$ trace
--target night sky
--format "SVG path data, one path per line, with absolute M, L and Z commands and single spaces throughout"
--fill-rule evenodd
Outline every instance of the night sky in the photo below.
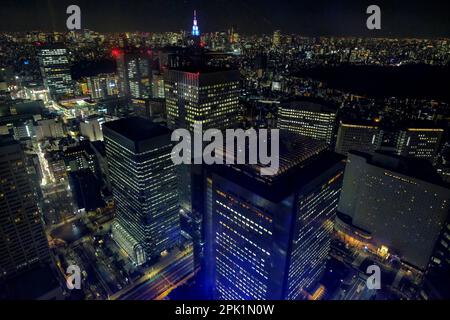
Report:
M 189 30 L 191 25 L 192 9 L 197 8 L 200 28 L 202 32 L 226 30 L 232 26 L 239 32 L 245 34 L 254 34 L 271 33 L 278 28 L 284 33 L 297 33 L 309 36 L 325 35 L 352 36 L 432 37 L 450 37 L 450 1 L 446 0 L 409 1 L 403 0 L 361 0 L 357 1 L 343 0 L 270 0 L 123 0 L 0 0 L 0 31 L 56 30 L 65 31 L 66 7 L 71 4 L 79 4 L 82 12 L 82 27 L 101 32 L 130 31 L 147 31 L 151 32 Z M 366 7 L 371 4 L 380 5 L 382 12 L 382 30 L 370 31 L 366 29 Z

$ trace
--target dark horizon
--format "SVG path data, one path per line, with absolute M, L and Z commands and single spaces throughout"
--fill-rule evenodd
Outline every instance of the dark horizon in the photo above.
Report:
M 82 28 L 102 32 L 159 32 L 189 30 L 192 24 L 192 11 L 196 8 L 201 33 L 226 30 L 233 27 L 238 32 L 244 34 L 271 34 L 275 29 L 287 34 L 295 33 L 307 36 L 343 36 L 415 38 L 444 38 L 450 36 L 450 25 L 448 18 L 450 3 L 438 0 L 428 1 L 389 1 L 383 0 L 375 1 L 336 1 L 328 0 L 308 1 L 226 0 L 216 0 L 212 1 L 202 0 L 134 0 L 130 1 L 114 0 L 79 1 L 59 0 L 26 0 L 22 1 L 2 0 L 0 16 L 0 30 L 4 32 L 43 31 L 66 31 L 65 23 L 67 18 L 66 9 L 68 5 L 75 4 L 81 6 Z M 368 30 L 365 25 L 367 17 L 366 8 L 373 3 L 379 5 L 381 10 L 382 30 Z

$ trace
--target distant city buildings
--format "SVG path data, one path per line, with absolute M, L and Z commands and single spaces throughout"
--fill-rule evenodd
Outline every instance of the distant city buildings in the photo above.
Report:
M 340 121 L 335 148 L 337 153 L 346 154 L 352 150 L 364 152 L 373 152 L 376 150 L 386 151 L 391 153 L 410 158 L 426 159 L 433 163 L 436 160 L 444 131 L 443 129 L 429 122 L 403 123 L 399 124 L 397 128 L 389 129 L 385 129 L 376 123 L 358 121 L 353 123 Z
M 179 220 L 179 209 L 175 168 L 170 156 L 172 150 L 171 131 L 148 120 L 137 117 L 132 117 L 106 123 L 103 125 L 108 164 L 113 193 L 116 204 L 116 219 L 112 227 L 112 232 L 114 239 L 136 264 L 140 265 L 151 259 L 159 256 L 178 242 L 180 237 Z

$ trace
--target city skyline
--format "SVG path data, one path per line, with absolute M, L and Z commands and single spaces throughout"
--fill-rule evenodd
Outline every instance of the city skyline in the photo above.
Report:
M 426 4 L 420 1 L 389 1 L 381 0 L 376 3 L 364 2 L 322 0 L 311 3 L 307 1 L 257 1 L 253 0 L 241 1 L 237 0 L 225 1 L 163 1 L 159 0 L 149 1 L 137 0 L 124 3 L 119 0 L 81 1 L 74 3 L 70 1 L 51 1 L 27 0 L 19 6 L 16 1 L 5 0 L 2 4 L 5 9 L 0 12 L 0 31 L 29 31 L 33 30 L 54 31 L 67 31 L 65 23 L 67 18 L 66 9 L 71 3 L 80 6 L 82 14 L 82 28 L 102 32 L 156 32 L 189 30 L 193 18 L 188 18 L 187 13 L 197 10 L 200 29 L 205 33 L 226 30 L 232 28 L 243 34 L 262 34 L 280 30 L 287 34 L 301 34 L 307 36 L 355 36 L 374 37 L 437 38 L 450 36 L 450 28 L 445 12 L 450 11 L 450 5 L 444 1 L 435 0 Z M 382 30 L 367 30 L 366 25 L 367 16 L 366 9 L 371 3 L 380 6 L 382 14 Z
M 171 300 L 174 315 L 210 315 L 221 310 L 206 307 L 217 300 L 224 300 L 223 309 L 230 313 L 261 314 L 265 306 L 280 311 L 303 300 L 450 300 L 450 93 L 447 86 L 450 69 L 450 40 L 436 35 L 448 32 L 447 4 L 415 1 L 391 3 L 380 0 L 381 20 L 374 5 L 372 21 L 367 20 L 369 2 L 262 1 L 80 1 L 81 26 L 74 6 L 73 19 L 66 24 L 68 0 L 16 4 L 5 0 L 0 15 L 0 30 L 7 25 L 21 32 L 0 32 L 0 300 Z M 205 305 L 195 308 L 178 301 L 191 300 Z M 33 27 L 62 31 L 32 31 Z M 242 300 L 252 300 L 251 304 L 238 306 Z M 283 307 L 277 300 L 291 300 Z M 131 27 L 142 31 L 121 32 Z M 320 36 L 329 33 L 347 36 Z

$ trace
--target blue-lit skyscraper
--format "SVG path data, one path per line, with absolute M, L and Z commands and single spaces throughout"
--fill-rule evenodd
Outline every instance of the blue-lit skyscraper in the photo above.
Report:
M 312 139 L 291 134 L 279 136 L 284 147 L 280 143 L 280 175 L 272 177 L 262 177 L 247 166 L 228 167 L 223 165 L 209 168 L 206 180 L 206 210 L 207 225 L 206 252 L 211 266 L 209 271 L 214 298 L 236 300 L 295 299 L 305 298 L 309 290 L 316 285 L 324 270 L 330 247 L 332 226 L 337 208 L 343 173 L 343 157 L 335 153 L 325 151 L 326 144 Z M 282 153 L 290 149 L 290 154 Z
M 133 117 L 105 123 L 103 127 L 109 171 L 116 207 L 116 219 L 113 224 L 112 231 L 114 239 L 122 249 L 124 249 L 134 262 L 139 265 L 169 249 L 177 243 L 180 234 L 177 183 L 174 165 L 171 158 L 172 143 L 170 139 L 171 131 L 164 127 L 154 124 L 149 120 L 137 117 Z

